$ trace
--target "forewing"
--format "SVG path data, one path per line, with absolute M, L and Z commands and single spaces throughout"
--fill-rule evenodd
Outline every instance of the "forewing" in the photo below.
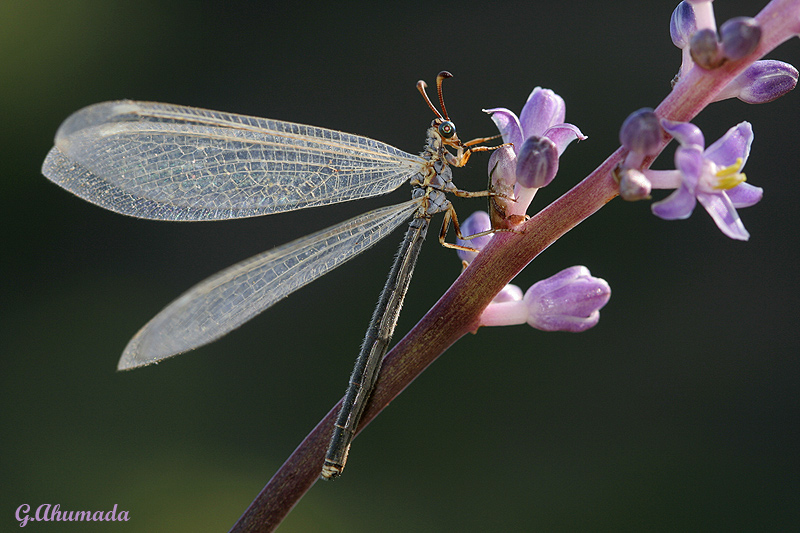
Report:
M 397 188 L 420 170 L 423 160 L 419 157 L 366 137 L 305 125 L 167 104 L 129 101 L 117 101 L 92 105 L 73 114 L 59 127 L 55 142 L 43 165 L 42 172 L 46 177 L 82 198 L 112 211 L 143 218 L 166 220 L 212 220 L 248 217 L 329 204 L 386 193 Z
M 407 220 L 420 204 L 418 199 L 401 204 L 378 209 L 248 259 L 230 267 L 199 283 L 165 308 L 141 329 L 129 342 L 117 367 L 122 370 L 147 365 L 206 344 L 226 334 L 299 288 L 321 276 L 371 246 Z

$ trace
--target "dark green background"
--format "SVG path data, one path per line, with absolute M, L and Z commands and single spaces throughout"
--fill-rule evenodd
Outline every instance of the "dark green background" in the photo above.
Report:
M 370 136 L 412 152 L 420 151 L 431 115 L 413 85 L 445 68 L 456 76 L 446 84 L 447 107 L 463 139 L 495 133 L 482 108 L 505 106 L 518 112 L 534 85 L 553 88 L 567 101 L 567 115 L 590 139 L 567 149 L 557 180 L 536 199 L 535 210 L 576 183 L 617 147 L 617 128 L 631 110 L 656 104 L 667 94 L 680 57 L 667 36 L 671 2 L 375 3 L 306 4 L 186 2 L 12 2 L 0 4 L 0 90 L 3 259 L 0 412 L 2 443 L 0 530 L 11 530 L 18 505 L 50 503 L 75 510 L 127 509 L 132 517 L 128 524 L 28 525 L 41 531 L 222 531 L 230 527 L 294 447 L 339 398 L 401 233 L 271 309 L 221 341 L 154 367 L 117 374 L 115 364 L 129 337 L 161 308 L 193 284 L 236 261 L 376 206 L 406 200 L 407 187 L 385 198 L 278 216 L 216 223 L 164 223 L 125 218 L 85 203 L 48 182 L 38 170 L 60 122 L 83 105 L 120 98 L 163 101 L 308 123 Z M 722 530 L 788 530 L 800 524 L 798 249 L 800 92 L 766 106 L 749 106 L 735 100 L 713 105 L 697 119 L 710 143 L 740 120 L 752 121 L 756 137 L 746 171 L 751 183 L 765 188 L 764 201 L 740 212 L 752 236 L 749 244 L 726 239 L 700 207 L 688 221 L 666 222 L 651 216 L 648 203 L 628 204 L 616 199 L 544 253 L 516 280 L 525 287 L 570 265 L 583 264 L 612 285 L 613 294 L 598 327 L 584 334 L 546 334 L 524 326 L 480 330 L 457 343 L 383 413 L 356 442 L 343 479 L 315 486 L 290 515 L 281 531 Z M 427 243 L 397 331 L 403 335 L 448 287 L 461 268 L 454 254 Z M 459 186 L 474 190 L 485 187 L 485 157 L 476 156 L 467 169 L 455 171 Z M 758 2 L 716 1 L 718 20 L 755 14 Z M 796 38 L 772 56 L 800 64 L 800 43 Z M 484 206 L 481 200 L 459 200 L 461 217 Z M 654 168 L 672 168 L 671 147 Z

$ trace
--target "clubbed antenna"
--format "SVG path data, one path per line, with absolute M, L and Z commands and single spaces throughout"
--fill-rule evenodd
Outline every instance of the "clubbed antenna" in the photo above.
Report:
M 442 83 L 444 79 L 453 77 L 453 75 L 447 71 L 441 71 L 437 76 L 436 81 L 439 100 L 444 118 L 445 120 L 450 120 L 446 111 L 443 98 L 442 89 Z
M 436 114 L 438 118 L 443 118 L 442 116 L 432 103 L 427 94 L 426 91 L 427 84 L 423 80 L 419 80 L 416 85 L 417 88 L 432 111 Z M 438 82 L 438 83 L 440 87 L 440 82 Z

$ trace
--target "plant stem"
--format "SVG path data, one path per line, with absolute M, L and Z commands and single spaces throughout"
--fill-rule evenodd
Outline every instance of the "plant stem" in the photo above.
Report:
M 498 233 L 419 323 L 388 353 L 383 362 L 381 373 L 359 427 L 359 433 L 429 365 L 462 336 L 477 329 L 480 314 L 496 294 L 539 254 L 570 230 L 601 208 L 618 194 L 618 187 L 612 176 L 613 169 L 622 162 L 626 152 L 620 147 L 588 176 L 565 194 L 519 227 L 515 233 L 508 232 Z M 661 117 L 679 121 L 689 121 L 711 102 L 726 85 L 751 64 L 800 31 L 800 0 L 772 0 L 757 17 L 762 29 L 762 40 L 754 52 L 740 61 L 726 63 L 716 70 L 691 69 L 655 111 Z M 317 425 L 281 467 L 233 527 L 230 532 L 273 531 L 318 478 L 335 417 L 340 407 L 340 401 Z M 648 168 L 654 157 L 646 158 L 643 167 Z M 664 134 L 661 150 L 671 138 Z

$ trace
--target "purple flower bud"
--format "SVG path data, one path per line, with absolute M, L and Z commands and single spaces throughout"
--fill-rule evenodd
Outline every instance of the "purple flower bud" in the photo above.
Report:
M 632 113 L 627 117 L 622 126 L 620 132 L 620 141 L 623 146 L 630 151 L 645 155 L 654 155 L 658 153 L 660 146 L 663 134 L 659 119 L 651 108 L 643 108 Z
M 627 201 L 635 201 L 649 199 L 652 186 L 651 183 L 643 173 L 636 169 L 629 168 L 619 171 L 619 193 L 621 198 Z
M 693 34 L 690 41 L 690 50 L 693 61 L 699 66 L 708 70 L 719 67 L 722 63 L 724 59 L 715 31 L 711 29 L 702 29 Z
M 517 156 L 516 175 L 518 185 L 527 188 L 540 188 L 549 184 L 555 176 L 558 170 L 559 161 L 557 148 L 554 142 L 546 137 L 537 137 L 533 136 L 526 139 L 519 150 Z
M 672 14 L 670 21 L 670 35 L 674 44 L 679 48 L 683 49 L 689 46 L 689 42 L 692 34 L 696 31 L 696 20 L 693 8 L 689 3 L 682 1 L 675 9 Z
M 593 327 L 599 320 L 599 311 L 609 300 L 611 291 L 607 282 L 603 279 L 592 277 L 589 270 L 583 266 L 572 266 L 547 279 L 537 282 L 526 293 L 523 299 L 529 310 L 528 323 L 535 328 L 547 331 L 562 331 L 579 332 Z
M 761 60 L 755 62 L 720 92 L 718 100 L 735 97 L 747 103 L 753 104 L 770 102 L 782 96 L 795 88 L 798 80 L 798 70 L 790 64 L 775 60 Z
M 737 60 L 742 58 L 753 52 L 760 42 L 762 31 L 756 19 L 747 17 L 738 17 L 726 21 L 720 28 L 720 37 L 722 49 L 725 56 L 731 60 Z
M 460 224 L 461 234 L 466 237 L 480 233 L 492 228 L 489 215 L 483 211 L 476 211 Z M 479 251 L 492 239 L 493 235 L 492 233 L 472 239 L 463 239 L 457 238 L 456 243 L 461 246 L 469 247 Z M 477 252 L 473 252 L 464 250 L 457 250 L 458 256 L 461 260 L 470 263 L 477 256 Z

